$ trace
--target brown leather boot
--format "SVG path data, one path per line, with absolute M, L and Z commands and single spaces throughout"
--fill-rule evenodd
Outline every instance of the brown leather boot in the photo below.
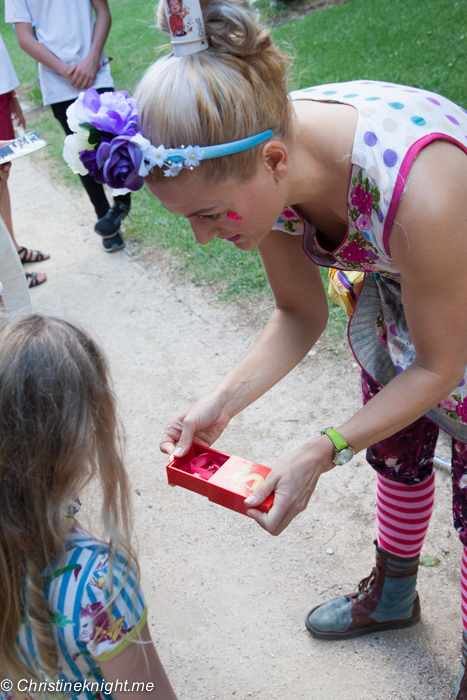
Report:
M 418 594 L 415 589 L 419 559 L 419 555 L 411 558 L 402 558 L 389 553 L 379 547 L 376 541 L 376 565 L 369 576 L 360 582 L 356 591 L 326 602 L 312 609 L 305 622 L 307 628 L 313 636 L 322 639 L 345 639 L 383 630 L 403 628 L 415 625 L 420 620 L 420 606 Z
M 457 681 L 455 690 L 456 694 L 456 700 L 467 700 L 467 632 L 465 629 L 463 633 L 462 654 L 461 665 L 459 676 Z

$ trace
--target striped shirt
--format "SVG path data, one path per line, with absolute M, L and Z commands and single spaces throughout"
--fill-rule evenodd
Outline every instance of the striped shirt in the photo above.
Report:
M 121 653 L 136 637 L 146 622 L 147 608 L 142 591 L 136 579 L 135 571 L 122 556 L 117 556 L 110 569 L 107 545 L 85 531 L 73 520 L 66 539 L 66 552 L 59 560 L 52 563 L 45 575 L 45 593 L 48 601 L 61 671 L 55 688 L 42 686 L 43 690 L 56 690 L 68 697 L 83 700 L 94 700 L 111 699 L 111 695 L 102 693 L 103 681 L 98 662 L 111 659 Z M 21 626 L 18 642 L 22 660 L 31 667 L 31 659 L 37 658 L 36 643 L 31 629 L 25 621 Z M 25 681 L 19 691 L 25 691 L 24 695 L 35 698 L 40 686 L 27 686 Z M 9 700 L 14 696 L 8 693 L 0 693 L 0 699 Z

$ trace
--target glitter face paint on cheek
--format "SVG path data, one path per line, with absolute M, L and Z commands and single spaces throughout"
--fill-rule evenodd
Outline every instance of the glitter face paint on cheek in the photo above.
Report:
M 243 218 L 236 213 L 237 212 L 229 211 L 227 215 L 229 219 L 231 219 L 237 221 L 241 221 L 242 219 Z

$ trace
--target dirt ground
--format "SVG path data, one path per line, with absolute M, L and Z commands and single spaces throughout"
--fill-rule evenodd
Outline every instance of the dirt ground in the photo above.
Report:
M 47 271 L 49 280 L 31 293 L 35 309 L 77 321 L 101 342 L 109 358 L 127 438 L 127 463 L 133 485 L 140 558 L 153 638 L 179 698 L 194 700 L 275 700 L 445 700 L 452 697 L 460 656 L 461 628 L 459 580 L 461 548 L 451 523 L 449 475 L 438 471 L 435 509 L 423 552 L 440 557 L 437 567 L 421 568 L 418 588 L 422 603 L 422 622 L 411 630 L 372 635 L 343 643 L 314 641 L 305 629 L 303 620 L 310 608 L 332 596 L 351 589 L 372 569 L 375 532 L 375 478 L 363 455 L 323 476 L 308 508 L 279 538 L 273 538 L 245 517 L 212 504 L 196 494 L 166 485 L 165 456 L 158 451 L 158 439 L 169 415 L 207 391 L 244 353 L 260 330 L 249 322 L 250 315 L 233 306 L 219 305 L 200 290 L 189 285 L 180 286 L 156 257 L 136 259 L 130 249 L 108 256 L 92 229 L 92 211 L 84 193 L 66 190 L 55 181 L 53 171 L 45 172 L 36 155 L 15 162 L 10 179 L 14 222 L 19 243 L 51 252 L 51 260 L 29 268 Z M 272 466 L 278 457 L 329 424 L 338 424 L 360 405 L 359 372 L 349 353 L 338 361 L 325 348 L 306 358 L 288 377 L 235 420 L 216 444 L 220 449 Z M 440 446 L 440 453 L 447 457 L 447 445 Z

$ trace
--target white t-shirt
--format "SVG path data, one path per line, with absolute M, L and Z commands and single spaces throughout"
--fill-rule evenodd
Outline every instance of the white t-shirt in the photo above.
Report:
M 2 95 L 10 92 L 19 86 L 20 82 L 17 76 L 2 37 L 0 36 L 0 95 Z
M 95 22 L 91 0 L 5 0 L 5 19 L 8 24 L 20 22 L 34 24 L 37 37 L 40 42 L 61 60 L 71 66 L 87 57 L 91 47 Z M 70 84 L 66 79 L 39 63 L 39 78 L 44 106 L 73 99 L 79 95 L 79 91 Z M 114 86 L 108 63 L 97 72 L 96 79 L 92 87 L 97 88 Z M 105 52 L 101 53 L 100 63 L 105 60 Z

